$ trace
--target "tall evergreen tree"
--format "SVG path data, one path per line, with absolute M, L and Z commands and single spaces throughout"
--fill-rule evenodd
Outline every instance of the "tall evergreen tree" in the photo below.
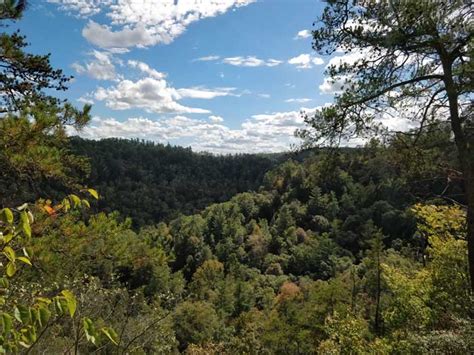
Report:
M 27 43 L 25 37 L 18 32 L 6 32 L 0 33 L 0 182 L 2 187 L 0 205 L 10 205 L 28 199 L 39 197 L 33 193 L 42 179 L 51 179 L 66 185 L 70 185 L 77 181 L 73 178 L 76 172 L 85 172 L 85 162 L 69 153 L 64 146 L 67 140 L 66 130 L 67 126 L 82 127 L 89 121 L 90 106 L 86 106 L 81 110 L 75 108 L 69 103 L 47 94 L 52 90 L 66 90 L 66 84 L 71 78 L 64 75 L 61 70 L 54 69 L 50 63 L 50 55 L 34 55 L 26 52 Z M 9 22 L 20 19 L 26 5 L 26 1 L 16 0 L 9 0 L 0 3 L 0 23 L 4 28 L 8 28 Z
M 468 206 L 468 228 L 467 233 L 471 287 L 474 292 L 474 122 L 472 101 L 474 64 L 472 59 L 473 49 L 474 6 L 472 1 L 457 0 L 439 1 L 393 0 L 329 0 L 320 20 L 320 25 L 313 33 L 313 49 L 322 54 L 332 54 L 337 50 L 349 55 L 350 60 L 340 65 L 331 65 L 327 71 L 340 93 L 336 94 L 334 104 L 324 108 L 311 117 L 305 119 L 311 128 L 298 133 L 310 143 L 320 143 L 324 140 L 333 143 L 356 136 L 363 137 L 388 132 L 380 125 L 380 119 L 392 114 L 398 116 L 407 115 L 410 120 L 419 124 L 415 137 L 431 125 L 443 120 L 449 122 L 454 136 L 464 181 L 465 199 Z

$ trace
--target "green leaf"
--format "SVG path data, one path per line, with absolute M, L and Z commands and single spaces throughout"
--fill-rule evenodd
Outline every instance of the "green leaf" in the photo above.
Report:
M 90 208 L 91 207 L 89 202 L 85 199 L 83 199 L 82 202 L 83 206 L 88 207 L 86 208 Z
M 9 208 L 5 208 L 0 211 L 0 217 L 5 223 L 12 224 L 14 219 L 14 217 L 12 212 Z
M 71 291 L 67 290 L 63 290 L 61 293 L 66 301 L 66 303 L 70 316 L 73 317 L 75 313 L 77 307 L 77 303 L 76 299 L 74 295 Z
M 62 299 L 58 297 L 55 297 L 53 300 L 54 307 L 58 315 L 62 315 L 64 313 L 64 309 L 62 301 Z
M 62 201 L 63 208 L 65 212 L 68 212 L 71 207 L 70 201 L 66 198 Z
M 33 324 L 38 323 L 41 327 L 41 324 L 39 314 L 39 310 L 36 308 L 31 308 L 30 310 L 32 321 Z
M 74 206 L 75 207 L 76 207 L 80 206 L 81 202 L 81 200 L 78 196 L 74 194 L 70 194 L 69 197 Z
M 3 254 L 6 256 L 9 261 L 14 262 L 16 258 L 16 254 L 14 250 L 10 247 L 9 246 L 5 246 L 3 250 Z
M 99 199 L 99 195 L 97 191 L 93 189 L 90 188 L 88 189 L 87 190 L 91 196 L 95 198 L 97 200 Z
M 16 272 L 16 266 L 14 262 L 9 262 L 6 267 L 6 274 L 8 277 L 12 277 Z
M 43 297 L 37 297 L 36 300 L 41 303 L 48 305 L 51 304 L 52 300 L 51 302 L 51 299 Z
M 8 243 L 12 240 L 14 235 L 12 234 L 14 233 L 8 233 L 8 234 L 3 236 L 3 242 L 7 244 Z
M 9 283 L 8 279 L 4 278 L 0 278 L 0 287 L 4 288 L 8 288 L 9 287 Z
M 31 230 L 30 221 L 27 212 L 24 210 L 23 210 L 20 215 L 21 221 L 21 226 L 24 233 L 28 238 L 31 237 Z
M 49 320 L 51 316 L 51 312 L 44 306 L 43 306 L 39 308 L 39 318 L 41 325 L 41 326 L 45 326 Z
M 91 319 L 87 318 L 84 318 L 83 321 L 83 327 L 86 337 L 87 340 L 95 345 L 96 343 L 96 336 L 95 327 Z
M 5 313 L 2 314 L 3 328 L 3 334 L 7 335 L 11 331 L 12 327 L 12 318 L 9 314 Z
M 20 305 L 19 305 L 15 307 L 14 312 L 14 317 L 20 322 L 24 324 L 28 324 L 31 320 L 31 317 L 30 310 L 28 307 Z
M 118 335 L 112 328 L 106 327 L 102 327 L 101 330 L 113 344 L 118 345 Z
M 29 327 L 26 329 L 25 330 L 22 338 L 25 340 L 25 343 L 30 344 L 29 346 L 35 342 L 37 338 L 36 331 L 37 330 L 33 327 Z
M 20 256 L 21 257 L 17 257 L 16 260 L 18 260 L 22 261 L 22 262 L 27 264 L 31 266 L 32 266 L 32 264 L 30 260 L 26 257 Z

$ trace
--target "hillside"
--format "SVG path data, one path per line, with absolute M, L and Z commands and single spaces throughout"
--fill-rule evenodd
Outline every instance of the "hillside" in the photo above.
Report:
M 247 355 L 474 354 L 474 139 L 472 63 L 474 3 L 463 1 L 332 1 L 316 2 L 235 0 L 189 1 L 96 1 L 54 0 L 38 6 L 26 0 L 0 1 L 0 223 L 0 354 L 132 354 Z M 53 54 L 41 54 L 45 47 Z
M 265 173 L 285 158 L 285 155 L 252 155 L 246 154 L 219 156 L 202 153 L 194 153 L 189 149 L 133 140 L 109 139 L 94 141 L 75 138 L 71 140 L 71 149 L 75 154 L 87 157 L 91 168 L 90 176 L 85 180 L 86 184 L 95 188 L 101 193 L 102 198 L 99 202 L 99 210 L 108 212 L 118 211 L 124 216 L 132 218 L 134 225 L 138 227 L 173 218 L 181 214 L 192 214 L 213 203 L 226 201 L 239 192 L 257 190 L 262 183 Z
M 418 204 L 416 194 L 444 188 L 434 180 L 422 189 L 408 183 L 412 175 L 403 168 L 406 162 L 391 148 L 368 147 L 330 155 L 322 152 L 308 156 L 300 162 L 288 160 L 267 173 L 258 192 L 245 192 L 236 195 L 226 202 L 210 205 L 200 213 L 148 226 L 135 233 L 128 222 L 120 222 L 115 215 L 102 213 L 88 217 L 75 213 L 51 220 L 43 216 L 36 221 L 36 231 L 41 225 L 42 237 L 33 239 L 39 268 L 23 273 L 22 280 L 34 280 L 42 274 L 45 283 L 82 279 L 85 284 L 69 284 L 74 293 L 96 297 L 95 303 L 81 302 L 81 312 L 97 316 L 114 329 L 126 328 L 120 339 L 133 342 L 133 349 L 145 348 L 152 352 L 172 353 L 178 351 L 219 354 L 241 354 L 257 348 L 259 353 L 313 353 L 314 349 L 335 348 L 342 352 L 355 348 L 380 352 L 411 353 L 421 346 L 421 353 L 428 353 L 434 346 L 441 352 L 449 350 L 459 354 L 472 345 L 467 324 L 472 316 L 471 300 L 463 294 L 467 285 L 465 241 L 458 238 L 462 230 L 463 211 L 455 206 Z M 59 334 L 50 333 L 39 346 L 54 353 L 58 348 L 53 345 Z M 140 345 L 132 339 L 145 328 Z M 114 318 L 104 318 L 112 306 L 114 310 Z M 441 204 L 439 198 L 433 195 L 430 202 Z M 423 170 L 423 177 L 433 176 L 431 172 Z M 439 319 L 451 319 L 451 323 L 439 323 Z M 338 340 L 340 336 L 347 337 L 347 344 Z

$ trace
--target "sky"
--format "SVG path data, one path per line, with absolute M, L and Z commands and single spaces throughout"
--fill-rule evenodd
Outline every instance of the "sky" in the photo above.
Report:
M 311 114 L 317 108 L 332 101 L 335 87 L 325 79 L 324 72 L 327 65 L 336 59 L 318 55 L 311 48 L 311 31 L 313 22 L 321 15 L 324 3 L 316 0 L 33 0 L 22 19 L 15 25 L 27 36 L 31 51 L 40 54 L 51 53 L 51 61 L 55 67 L 63 69 L 65 74 L 74 76 L 68 91 L 61 95 L 78 106 L 88 102 L 93 105 L 91 123 L 78 134 L 86 138 L 97 139 L 110 137 L 137 138 L 175 145 L 190 146 L 193 150 L 217 153 L 248 153 L 283 151 L 300 142 L 292 135 L 296 129 L 304 127 L 301 111 Z

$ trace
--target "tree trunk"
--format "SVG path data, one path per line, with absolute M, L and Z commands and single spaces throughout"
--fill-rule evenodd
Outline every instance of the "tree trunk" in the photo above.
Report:
M 458 92 L 453 78 L 452 67 L 452 60 L 447 52 L 441 47 L 439 52 L 444 74 L 444 80 L 449 106 L 450 120 L 451 126 L 454 136 L 463 175 L 465 199 L 467 204 L 467 233 L 466 237 L 468 248 L 468 259 L 471 290 L 474 294 L 474 143 L 473 134 L 468 132 L 466 128 L 463 128 L 463 123 L 459 113 Z
M 381 285 L 381 274 L 380 255 L 380 251 L 379 246 L 376 252 L 377 252 L 377 261 L 376 259 L 377 264 L 376 285 L 376 300 L 375 321 L 375 332 L 378 336 L 379 335 L 381 334 L 380 315 L 380 307 Z
M 465 177 L 464 183 L 467 199 L 468 208 L 467 217 L 467 237 L 468 249 L 469 269 L 469 273 L 471 284 L 471 290 L 474 294 L 474 164 L 471 160 L 469 168 L 470 172 L 464 173 Z M 470 142 L 470 145 L 474 144 L 474 142 Z M 474 155 L 474 152 L 470 153 Z M 473 160 L 472 158 L 469 159 Z

